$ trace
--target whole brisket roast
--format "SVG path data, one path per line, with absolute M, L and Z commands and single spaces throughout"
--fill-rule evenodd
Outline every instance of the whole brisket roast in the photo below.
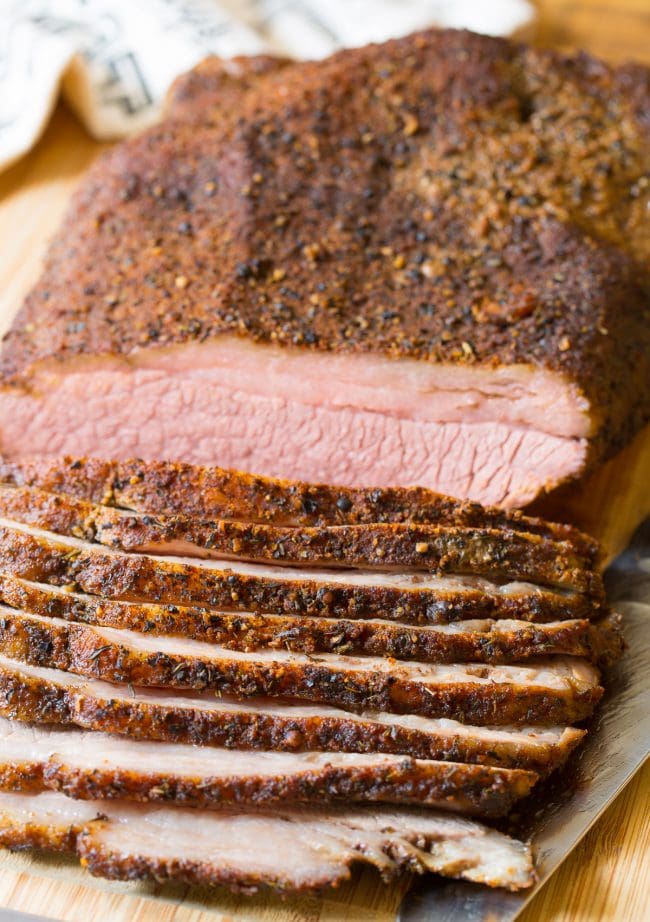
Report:
M 379 46 L 343 52 L 321 63 L 209 60 L 173 88 L 166 122 L 103 156 L 80 187 L 38 282 L 8 334 L 1 358 L 0 453 L 11 458 L 65 453 L 123 459 L 135 456 L 231 466 L 265 474 L 352 486 L 421 485 L 499 505 L 518 506 L 618 449 L 648 419 L 650 370 L 647 207 L 648 73 L 640 68 L 611 69 L 586 56 L 567 57 L 469 33 L 432 31 Z

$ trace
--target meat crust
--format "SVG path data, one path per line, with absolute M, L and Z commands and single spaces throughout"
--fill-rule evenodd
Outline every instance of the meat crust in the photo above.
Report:
M 252 90 L 258 90 L 263 84 L 264 78 L 294 63 L 293 60 L 269 55 L 255 55 L 221 59 L 209 56 L 191 70 L 177 77 L 168 90 L 165 103 L 165 113 L 167 117 L 203 118 L 207 107 L 213 112 L 218 109 L 225 114 L 232 112 L 232 106 L 240 106 L 242 95 Z

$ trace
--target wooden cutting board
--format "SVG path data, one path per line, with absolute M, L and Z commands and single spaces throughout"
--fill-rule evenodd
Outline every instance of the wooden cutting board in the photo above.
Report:
M 271 896 L 241 898 L 177 886 L 162 887 L 95 881 L 68 860 L 0 852 L 0 905 L 70 922 L 275 922 L 393 922 L 408 880 L 386 889 L 372 871 L 357 873 L 350 883 L 322 897 L 311 896 L 284 902 Z M 641 920 L 650 918 L 650 876 L 647 857 L 650 852 L 650 767 L 647 763 L 522 916 L 522 922 L 583 922 L 599 920 Z M 4 331 L 30 284 L 36 277 L 46 242 L 57 226 L 72 188 L 101 148 L 89 139 L 66 109 L 61 106 L 36 151 L 0 176 L 0 332 Z M 582 486 L 570 489 L 549 508 L 553 515 L 577 522 L 600 538 L 611 556 L 624 546 L 635 526 L 650 512 L 650 431 L 644 432 L 635 442 Z M 628 57 L 650 62 L 650 10 L 647 0 L 572 0 L 541 0 L 537 42 L 562 48 L 582 47 L 614 62 Z

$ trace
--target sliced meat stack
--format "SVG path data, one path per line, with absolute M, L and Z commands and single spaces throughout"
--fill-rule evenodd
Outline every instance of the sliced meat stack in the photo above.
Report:
M 387 878 L 403 870 L 431 871 L 513 889 L 529 885 L 534 877 L 529 848 L 480 822 L 506 816 L 542 777 L 560 768 L 586 731 L 574 726 L 589 717 L 603 693 L 599 668 L 616 660 L 622 649 L 620 619 L 606 608 L 595 542 L 575 529 L 414 489 L 358 490 L 271 480 L 230 471 L 156 462 L 68 459 L 3 463 L 0 486 L 0 787 L 0 840 L 8 846 L 49 846 L 77 854 L 94 874 L 223 884 L 248 892 L 264 885 L 290 891 L 338 883 L 357 861 L 372 864 Z

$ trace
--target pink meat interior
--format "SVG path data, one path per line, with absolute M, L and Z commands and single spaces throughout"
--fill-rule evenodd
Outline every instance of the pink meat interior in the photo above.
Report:
M 442 365 L 380 356 L 319 353 L 258 345 L 229 336 L 200 344 L 148 350 L 123 358 L 107 357 L 41 364 L 29 378 L 29 388 L 5 388 L 0 395 L 0 453 L 8 457 L 69 454 L 124 459 L 134 456 L 237 468 L 272 476 L 353 486 L 421 485 L 456 496 L 508 507 L 526 504 L 544 488 L 578 472 L 584 464 L 590 427 L 588 403 L 562 375 L 524 365 L 490 367 Z

